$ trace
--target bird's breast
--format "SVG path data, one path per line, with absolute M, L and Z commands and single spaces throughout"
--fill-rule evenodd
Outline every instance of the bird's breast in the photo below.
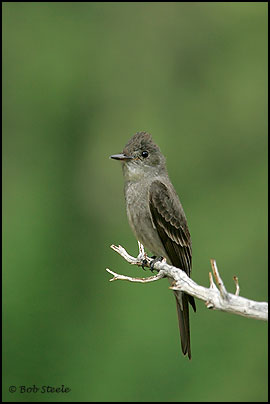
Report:
M 134 233 L 137 240 L 141 242 L 147 250 L 158 256 L 166 256 L 166 254 L 156 228 L 153 222 L 149 206 L 149 192 L 150 184 L 142 184 L 139 182 L 134 183 L 127 183 L 125 187 L 125 195 L 127 215 L 130 226 Z

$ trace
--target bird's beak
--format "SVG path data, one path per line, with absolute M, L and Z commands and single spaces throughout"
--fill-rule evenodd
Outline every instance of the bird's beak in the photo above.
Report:
M 128 156 L 124 154 L 118 154 L 114 155 L 111 155 L 110 158 L 118 160 L 125 161 L 133 159 L 133 157 L 132 156 Z

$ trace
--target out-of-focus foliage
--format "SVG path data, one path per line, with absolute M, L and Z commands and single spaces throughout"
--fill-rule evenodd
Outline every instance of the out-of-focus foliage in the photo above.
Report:
M 121 273 L 137 275 L 141 270 L 129 266 L 108 247 L 113 243 L 123 244 L 131 254 L 137 254 L 137 245 L 126 220 L 123 193 L 123 182 L 120 164 L 109 159 L 109 155 L 120 152 L 133 133 L 140 130 L 149 130 L 167 158 L 168 171 L 185 209 L 193 242 L 193 279 L 207 287 L 210 258 L 215 258 L 228 290 L 234 291 L 233 274 L 239 276 L 241 295 L 261 302 L 267 299 L 267 3 L 11 3 L 3 4 L 3 225 L 4 401 L 165 401 L 267 401 L 267 323 L 207 310 L 198 300 L 196 314 L 191 314 L 192 362 L 181 356 L 175 302 L 166 280 L 146 286 L 109 281 L 106 266 Z M 34 386 L 64 386 L 72 390 L 68 393 L 19 393 L 19 386 Z M 17 386 L 17 392 L 9 394 L 8 387 Z

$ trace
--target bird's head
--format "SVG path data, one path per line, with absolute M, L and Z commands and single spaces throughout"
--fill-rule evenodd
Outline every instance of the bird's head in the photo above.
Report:
M 151 135 L 147 132 L 136 132 L 133 136 L 128 142 L 124 148 L 123 153 L 110 156 L 112 158 L 118 160 L 122 162 L 123 172 L 126 179 L 130 180 L 135 179 L 139 179 L 146 175 L 158 175 L 162 174 L 165 168 L 165 158 L 162 154 L 159 148 L 153 141 Z

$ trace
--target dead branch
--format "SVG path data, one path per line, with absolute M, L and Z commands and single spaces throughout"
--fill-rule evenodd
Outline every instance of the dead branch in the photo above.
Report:
M 240 289 L 237 276 L 233 277 L 236 286 L 236 290 L 235 294 L 228 293 L 218 271 L 216 261 L 212 259 L 211 264 L 213 273 L 217 286 L 215 284 L 211 272 L 209 273 L 210 287 L 206 288 L 195 283 L 192 279 L 188 277 L 186 273 L 180 269 L 167 264 L 165 258 L 163 261 L 154 263 L 151 268 L 159 271 L 157 275 L 145 278 L 136 278 L 120 275 L 107 268 L 106 270 L 114 276 L 109 281 L 122 280 L 126 280 L 132 282 L 147 283 L 159 280 L 165 277 L 173 278 L 174 282 L 170 289 L 176 290 L 180 290 L 194 297 L 204 301 L 208 309 L 219 310 L 251 318 L 268 321 L 268 302 L 258 302 L 239 296 Z M 123 257 L 129 263 L 133 265 L 141 266 L 150 268 L 150 265 L 153 260 L 146 255 L 142 244 L 138 241 L 139 247 L 139 255 L 135 258 L 129 255 L 123 247 L 112 245 L 111 248 Z

